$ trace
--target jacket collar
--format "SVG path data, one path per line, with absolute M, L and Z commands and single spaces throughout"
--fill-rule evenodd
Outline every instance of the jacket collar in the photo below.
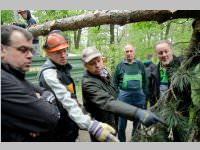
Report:
M 56 63 L 50 59 L 49 59 L 55 67 L 59 70 L 64 70 L 62 69 L 71 70 L 72 69 L 72 65 L 71 65 L 68 63 L 67 63 L 64 65 L 60 65 Z
M 72 65 L 71 65 L 68 63 L 67 63 L 64 65 L 60 65 L 56 63 L 52 60 L 48 58 L 47 58 L 46 62 L 42 65 L 42 70 L 46 68 L 55 68 L 59 70 L 66 69 L 70 71 L 72 69 Z
M 129 64 L 127 60 L 125 59 L 124 58 L 123 63 Z M 136 59 L 134 58 L 132 63 L 131 64 L 135 63 L 136 61 Z
M 92 74 L 88 71 L 86 71 L 86 75 L 91 76 L 95 78 L 97 78 L 103 80 L 110 80 L 111 78 L 111 77 L 108 71 L 104 68 L 103 71 L 104 72 L 103 75 L 96 75 Z
M 12 74 L 18 78 L 21 79 L 25 79 L 25 72 L 22 71 L 16 68 L 15 68 L 12 66 L 8 64 L 1 62 L 1 68 L 7 72 L 11 73 Z

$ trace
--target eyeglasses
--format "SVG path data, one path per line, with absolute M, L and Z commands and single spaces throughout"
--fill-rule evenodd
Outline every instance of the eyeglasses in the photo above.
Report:
M 101 63 L 102 59 L 101 57 L 98 57 L 93 60 L 87 63 L 87 64 L 91 66 L 96 65 L 99 63 Z
M 7 46 L 10 47 L 14 48 L 24 54 L 28 54 L 28 52 L 32 52 L 31 53 L 33 52 L 33 48 L 32 47 L 22 46 L 17 47 L 11 46 Z

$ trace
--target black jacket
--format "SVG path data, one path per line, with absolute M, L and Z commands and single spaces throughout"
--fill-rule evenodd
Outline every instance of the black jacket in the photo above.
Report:
M 117 101 L 117 97 L 115 89 L 110 76 L 106 77 L 102 77 L 90 74 L 89 72 L 86 72 L 83 77 L 82 84 L 83 103 L 87 111 L 91 113 L 92 117 L 99 121 L 101 121 L 109 124 L 116 129 L 117 129 L 116 115 L 123 117 L 124 117 L 130 120 L 134 120 L 135 118 L 135 112 L 136 112 L 138 108 L 118 100 Z
M 1 137 L 2 141 L 35 141 L 28 133 L 44 133 L 50 131 L 54 129 L 60 117 L 60 114 L 57 107 L 53 104 L 49 102 L 42 98 L 37 98 L 36 92 L 41 94 L 44 91 L 38 87 L 34 86 L 25 79 L 25 74 L 22 72 L 14 68 L 7 64 L 1 63 L 1 119 Z
M 144 63 L 147 79 L 147 85 L 148 89 L 147 92 L 148 90 L 146 97 L 146 99 L 150 101 L 150 106 L 152 106 L 156 103 L 156 99 L 154 95 L 157 95 L 153 92 L 155 91 L 152 91 L 152 85 L 154 85 L 154 83 L 153 83 L 155 80 L 154 74 L 153 74 L 157 68 L 157 66 L 152 62 L 146 62 Z

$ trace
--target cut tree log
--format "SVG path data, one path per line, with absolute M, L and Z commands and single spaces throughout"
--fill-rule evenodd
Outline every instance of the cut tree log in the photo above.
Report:
M 35 36 L 43 35 L 47 35 L 51 30 L 63 30 L 61 31 L 75 30 L 87 27 L 93 27 L 102 25 L 107 24 L 112 24 L 123 25 L 131 23 L 146 21 L 157 21 L 158 23 L 162 23 L 168 20 L 176 19 L 181 18 L 196 18 L 200 17 L 200 10 L 178 10 L 174 11 L 166 10 L 140 10 L 136 11 L 128 10 L 102 10 L 104 11 L 99 11 L 91 12 L 87 14 L 84 14 L 77 16 L 49 21 L 43 24 L 37 25 L 28 29 Z

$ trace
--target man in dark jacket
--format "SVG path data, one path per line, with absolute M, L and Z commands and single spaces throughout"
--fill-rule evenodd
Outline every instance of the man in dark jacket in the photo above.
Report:
M 18 15 L 19 13 L 22 17 L 27 23 L 27 26 L 26 24 L 22 24 L 14 23 L 14 25 L 16 25 L 26 29 L 26 28 L 30 28 L 30 27 L 35 25 L 37 24 L 35 20 L 31 15 L 31 14 L 30 10 L 18 10 Z M 40 50 L 39 39 L 38 37 L 34 37 L 33 42 L 33 55 L 36 56 L 40 56 Z
M 152 91 L 150 91 L 150 93 L 152 92 L 154 98 L 157 100 L 159 99 L 162 100 L 162 98 L 166 93 L 170 86 L 171 82 L 171 78 L 173 74 L 181 64 L 181 57 L 175 57 L 177 56 L 173 55 L 173 51 L 171 42 L 167 40 L 161 40 L 156 43 L 154 47 L 155 48 L 155 52 L 159 60 L 157 67 L 152 74 L 153 74 L 152 85 Z M 191 97 L 191 90 L 189 86 L 188 88 L 184 90 L 186 92 L 181 93 L 177 91 L 173 91 L 180 95 L 181 101 L 177 101 L 176 111 L 177 110 L 181 114 L 186 117 L 189 117 L 189 106 L 190 106 L 192 102 Z M 174 132 L 174 141 L 180 141 L 180 139 L 178 131 L 176 129 L 172 132 Z
M 37 137 L 44 133 L 52 131 L 55 127 L 60 117 L 60 113 L 55 103 L 55 98 L 53 94 L 49 91 L 45 91 L 39 87 L 33 86 L 32 84 L 25 80 L 25 72 L 29 70 L 32 60 L 32 50 L 33 52 L 32 43 L 32 37 L 31 33 L 22 28 L 15 26 L 2 25 L 1 28 L 1 141 L 6 142 L 13 141 L 11 142 L 24 141 L 37 141 Z
M 105 122 L 109 124 L 116 129 L 117 129 L 117 125 L 115 117 L 117 117 L 114 115 L 118 115 L 126 118 L 130 120 L 137 119 L 141 121 L 144 125 L 149 126 L 158 121 L 162 121 L 159 118 L 149 111 L 138 108 L 117 100 L 116 92 L 114 87 L 112 83 L 111 77 L 106 69 L 104 68 L 103 63 L 102 57 L 100 53 L 96 48 L 92 47 L 88 47 L 83 51 L 82 58 L 84 64 L 86 68 L 86 71 L 83 77 L 82 86 L 83 102 L 86 109 L 91 115 L 94 118 L 99 121 L 101 121 Z M 92 134 L 91 136 L 90 134 L 92 141 L 96 141 Z
M 56 129 L 56 132 L 53 133 L 53 141 L 67 141 L 71 142 L 75 141 L 78 136 L 79 127 L 82 129 L 87 130 L 99 141 L 106 141 L 111 142 L 118 141 L 118 139 L 112 135 L 115 131 L 113 128 L 105 123 L 100 122 L 96 120 L 92 120 L 88 114 L 84 114 L 81 107 L 76 98 L 76 94 L 75 85 L 73 80 L 70 74 L 72 67 L 67 61 L 67 49 L 69 45 L 68 40 L 65 34 L 59 30 L 54 30 L 49 33 L 46 38 L 44 48 L 47 55 L 47 60 L 42 66 L 40 71 L 38 75 L 41 86 L 48 89 L 53 92 L 56 97 L 58 106 L 61 113 L 61 118 Z
M 144 63 L 145 69 L 146 70 L 147 82 L 148 91 L 146 96 L 146 100 L 150 102 L 150 107 L 151 107 L 156 103 L 155 98 L 154 98 L 152 93 L 153 93 L 152 90 L 152 83 L 151 83 L 153 80 L 153 76 L 152 74 L 156 68 L 156 66 L 152 61 L 152 54 L 147 54 L 146 58 L 143 63 Z M 151 92 L 149 92 L 150 90 Z

